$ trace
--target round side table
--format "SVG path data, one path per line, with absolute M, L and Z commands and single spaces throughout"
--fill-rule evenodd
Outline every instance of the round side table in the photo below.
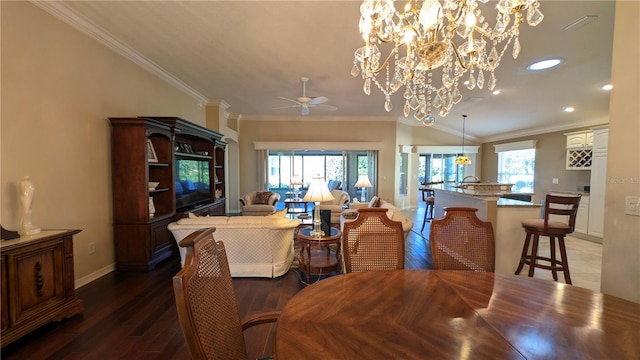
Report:
M 306 283 L 310 281 L 312 275 L 318 276 L 333 273 L 340 273 L 341 269 L 341 232 L 338 228 L 331 227 L 330 234 L 326 234 L 320 238 L 311 236 L 312 227 L 306 227 L 297 231 L 297 239 L 300 243 L 301 249 L 298 255 L 299 269 L 305 273 Z M 334 244 L 337 246 L 329 246 Z

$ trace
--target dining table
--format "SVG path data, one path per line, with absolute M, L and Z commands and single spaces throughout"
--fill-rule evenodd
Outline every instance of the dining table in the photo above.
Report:
M 444 270 L 389 270 L 349 273 L 330 277 L 304 288 L 287 303 L 276 325 L 272 356 L 277 360 L 304 359 L 640 359 L 640 304 L 591 290 L 546 280 L 506 274 Z

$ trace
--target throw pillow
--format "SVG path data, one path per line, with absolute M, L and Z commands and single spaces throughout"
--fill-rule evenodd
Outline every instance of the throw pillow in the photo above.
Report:
M 254 199 L 254 203 L 257 204 L 269 204 L 269 199 L 272 194 L 273 193 L 269 191 L 266 191 L 262 192 L 257 192 Z
M 379 207 L 380 205 L 380 198 L 378 196 L 374 196 L 369 203 L 369 207 Z

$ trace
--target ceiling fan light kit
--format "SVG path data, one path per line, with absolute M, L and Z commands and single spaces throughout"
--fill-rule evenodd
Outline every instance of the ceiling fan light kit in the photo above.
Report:
M 306 85 L 309 80 L 310 79 L 306 77 L 302 77 L 301 81 L 303 85 L 303 95 L 294 100 L 293 99 L 282 97 L 278 97 L 281 99 L 293 102 L 296 104 L 273 108 L 274 110 L 278 109 L 291 108 L 297 107 L 301 108 L 301 115 L 305 116 L 310 113 L 310 108 L 316 108 L 324 110 L 334 111 L 338 109 L 334 106 L 323 104 L 329 101 L 328 97 L 323 96 L 311 98 L 306 96 Z
M 519 38 L 519 25 L 526 20 L 530 26 L 537 26 L 543 19 L 538 0 L 499 0 L 496 6 L 495 24 L 491 26 L 483 14 L 490 7 L 485 5 L 489 0 L 441 0 L 407 1 L 403 12 L 395 10 L 394 0 L 364 0 L 359 8 L 361 14 L 359 28 L 364 40 L 364 46 L 356 50 L 351 74 L 355 77 L 360 75 L 364 80 L 363 91 L 370 96 L 372 83 L 381 90 L 385 97 L 384 109 L 392 111 L 391 95 L 402 89 L 405 102 L 403 109 L 404 116 L 408 118 L 413 110 L 415 119 L 428 126 L 435 122 L 434 112 L 444 118 L 463 97 L 458 86 L 462 80 L 465 87 L 470 90 L 488 88 L 491 92 L 496 86 L 495 72 L 510 44 L 512 57 L 516 59 L 521 49 Z M 390 53 L 383 59 L 380 47 L 385 44 L 391 45 Z M 407 53 L 400 54 L 403 47 Z

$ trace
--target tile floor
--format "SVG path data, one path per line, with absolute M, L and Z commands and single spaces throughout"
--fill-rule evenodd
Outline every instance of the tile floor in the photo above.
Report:
M 565 239 L 565 243 L 572 282 L 574 286 L 578 286 L 600 292 L 601 272 L 602 245 L 570 236 Z M 424 216 L 424 202 L 419 202 L 419 206 L 417 209 L 402 211 L 407 216 L 414 219 L 413 233 L 420 234 Z M 543 269 L 535 269 L 534 277 L 552 281 L 552 276 L 551 272 Z M 548 238 L 541 238 L 539 244 L 539 254 L 549 254 L 549 243 Z M 528 266 L 525 266 L 520 276 L 527 276 L 528 272 Z M 421 236 L 428 238 L 428 224 Z M 559 281 L 564 283 L 564 276 L 560 273 L 558 273 Z M 555 252 L 559 255 L 559 249 Z

